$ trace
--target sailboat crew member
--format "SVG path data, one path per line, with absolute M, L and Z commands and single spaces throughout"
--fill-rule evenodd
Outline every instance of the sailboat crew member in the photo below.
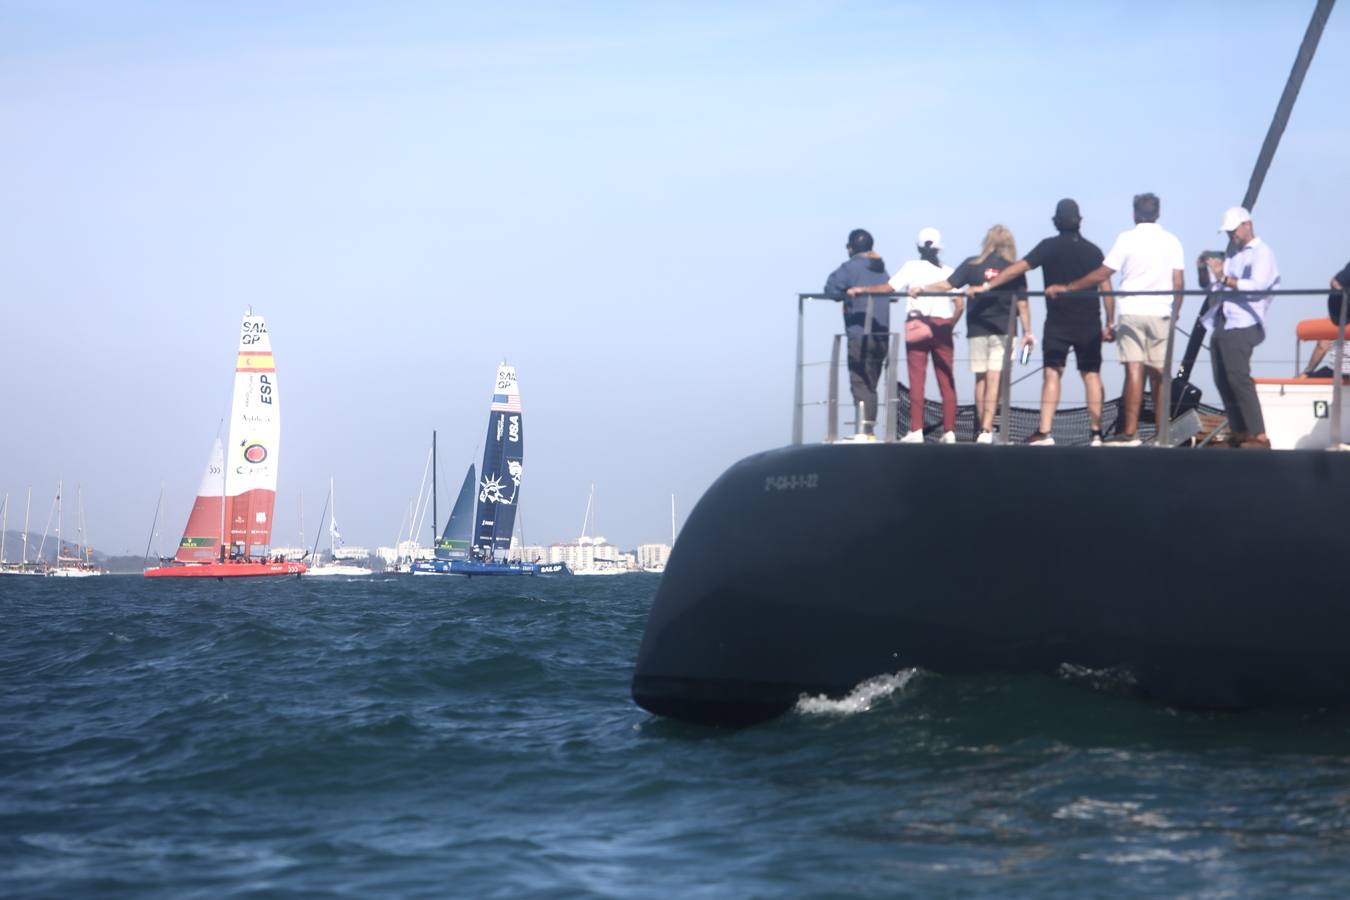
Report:
M 1335 340 L 1323 340 L 1317 342 L 1311 355 L 1306 369 L 1297 376 L 1301 379 L 1310 378 L 1332 378 L 1335 374 L 1331 368 L 1334 363 L 1334 353 L 1319 369 L 1319 365 L 1335 346 Z M 1328 316 L 1333 325 L 1338 325 L 1341 318 L 1340 306 L 1345 301 L 1343 291 L 1350 290 L 1350 262 L 1330 281 L 1331 293 L 1328 298 Z M 1342 376 L 1350 375 L 1350 352 L 1345 352 L 1342 363 Z
M 1214 380 L 1222 399 L 1232 435 L 1230 445 L 1245 448 L 1269 448 L 1262 411 L 1251 373 L 1251 353 L 1265 338 L 1264 320 L 1271 301 L 1270 291 L 1279 286 L 1280 278 L 1274 251 L 1255 235 L 1250 212 L 1242 207 L 1232 207 L 1224 213 L 1220 229 L 1238 249 L 1224 260 L 1206 259 L 1212 277 L 1210 307 L 1202 318 L 1203 324 L 1212 332 L 1211 353 Z

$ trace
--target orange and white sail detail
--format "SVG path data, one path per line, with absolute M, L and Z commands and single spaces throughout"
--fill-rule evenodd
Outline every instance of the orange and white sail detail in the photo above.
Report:
M 225 486 L 224 475 L 224 455 L 222 443 L 218 436 L 215 442 L 192 509 L 175 557 L 179 562 L 212 562 L 218 559 L 223 520 L 222 513 Z
M 226 500 L 225 531 L 232 553 L 248 555 L 270 543 L 278 471 L 280 422 L 276 372 L 269 336 L 263 316 L 246 315 L 242 322 L 237 353 L 233 400 L 225 449 L 224 474 Z

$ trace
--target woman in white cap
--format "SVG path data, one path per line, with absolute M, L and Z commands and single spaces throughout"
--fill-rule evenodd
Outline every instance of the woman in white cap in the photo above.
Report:
M 924 440 L 923 417 L 928 358 L 932 356 L 935 376 L 943 406 L 941 443 L 954 444 L 957 401 L 953 373 L 954 348 L 953 329 L 964 311 L 964 296 L 955 294 L 949 297 L 910 297 L 907 301 L 905 324 L 906 351 L 910 391 L 910 428 L 901 443 L 918 443 Z M 918 233 L 917 246 L 919 258 L 905 262 L 887 284 L 849 289 L 851 293 L 906 293 L 909 289 L 945 280 L 954 271 L 940 262 L 941 236 L 937 228 L 925 227 Z

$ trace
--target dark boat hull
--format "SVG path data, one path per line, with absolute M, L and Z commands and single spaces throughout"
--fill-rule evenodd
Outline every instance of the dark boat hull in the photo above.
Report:
M 433 559 L 414 563 L 411 568 L 411 573 L 417 575 L 444 575 L 474 577 L 537 576 L 572 575 L 571 569 L 564 563 L 523 563 L 489 562 L 461 559 L 446 560 L 442 559 Z
M 842 695 L 868 677 L 916 666 L 939 673 L 1054 673 L 1066 664 L 1125 672 L 1142 690 L 1170 703 L 1193 707 L 1232 708 L 1269 704 L 1337 705 L 1350 702 L 1350 597 L 1343 588 L 1346 537 L 1335 532 L 1350 498 L 1350 455 L 1317 451 L 1186 451 L 912 445 L 813 446 L 780 449 L 746 459 L 725 472 L 691 512 L 657 591 L 636 665 L 632 695 L 648 711 L 690 721 L 743 724 L 784 712 L 804 693 Z

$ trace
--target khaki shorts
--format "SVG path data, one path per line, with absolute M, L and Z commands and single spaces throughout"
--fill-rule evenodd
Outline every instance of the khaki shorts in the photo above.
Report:
M 1139 315 L 1122 315 L 1115 331 L 1119 358 L 1122 363 L 1142 363 L 1151 368 L 1163 369 L 1170 322 L 1168 317 Z
M 970 336 L 969 343 L 970 368 L 973 373 L 981 374 L 991 371 L 1001 371 L 1004 363 L 1004 335 Z

